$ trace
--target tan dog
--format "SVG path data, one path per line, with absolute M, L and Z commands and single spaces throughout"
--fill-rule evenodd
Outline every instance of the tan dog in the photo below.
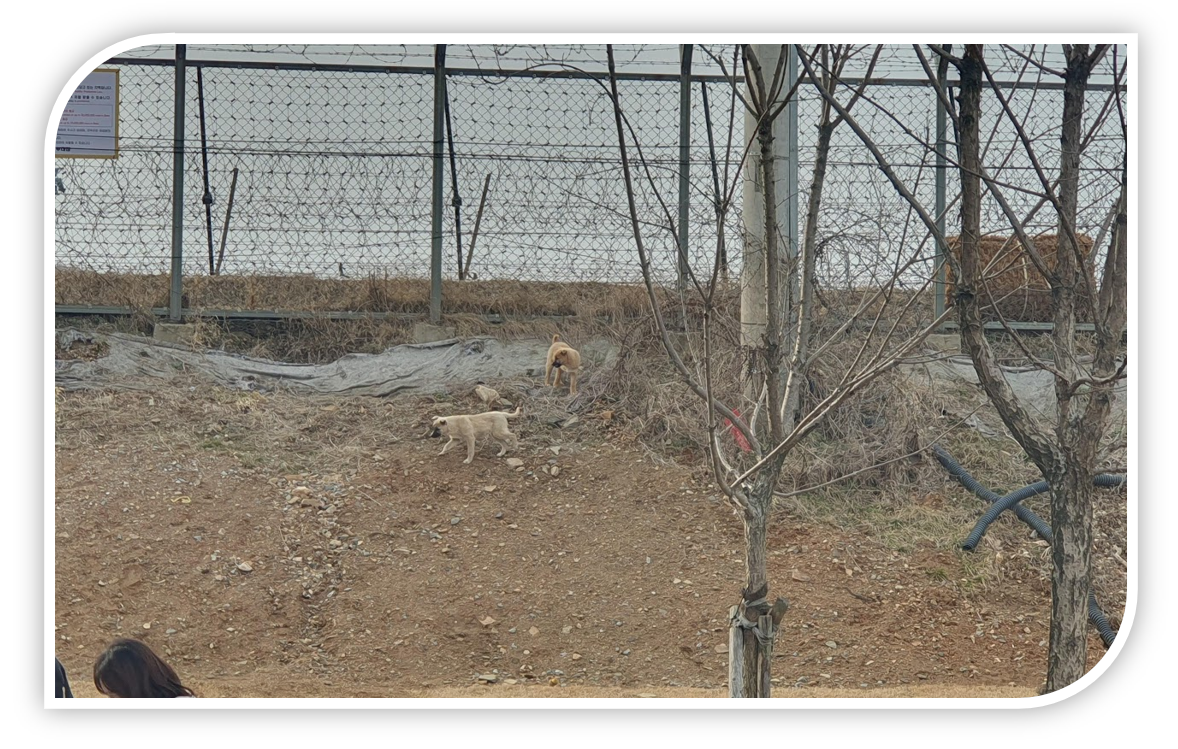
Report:
M 576 395 L 577 375 L 581 365 L 581 358 L 579 352 L 560 340 L 559 334 L 555 334 L 551 345 L 547 353 L 545 376 L 544 384 L 547 385 L 552 372 L 556 372 L 552 385 L 560 388 L 562 371 L 569 373 L 570 395 Z
M 475 394 L 485 405 L 489 406 L 493 405 L 501 400 L 499 393 L 495 390 L 480 383 L 474 389 Z
M 433 428 L 430 436 L 435 437 L 445 436 L 449 438 L 439 455 L 444 455 L 456 439 L 461 439 L 466 443 L 468 455 L 463 464 L 470 464 L 473 460 L 477 438 L 489 435 L 501 445 L 497 458 L 505 455 L 508 443 L 514 449 L 518 448 L 518 438 L 508 429 L 508 419 L 520 416 L 520 407 L 513 413 L 494 411 L 478 414 L 435 417 L 432 423 Z

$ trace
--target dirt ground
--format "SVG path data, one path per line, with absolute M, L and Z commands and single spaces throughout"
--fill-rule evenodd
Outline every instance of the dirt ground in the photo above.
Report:
M 546 404 L 529 401 L 515 429 L 521 448 L 501 459 L 485 444 L 468 466 L 460 449 L 439 457 L 440 442 L 422 437 L 432 415 L 479 410 L 472 399 L 329 397 L 234 391 L 181 376 L 169 381 L 126 383 L 124 390 L 59 392 L 56 396 L 55 611 L 57 650 L 79 697 L 97 697 L 90 678 L 93 659 L 114 637 L 139 637 L 164 656 L 203 697 L 546 696 L 724 696 L 728 613 L 743 583 L 742 530 L 731 508 L 694 467 L 678 465 L 626 437 L 605 412 L 562 426 L 536 415 L 563 397 L 548 393 Z M 849 696 L 1033 696 L 1045 679 L 1049 612 L 1048 549 L 1013 519 L 999 522 L 974 554 L 959 551 L 954 538 L 902 548 L 850 525 L 825 524 L 782 509 L 771 524 L 769 565 L 771 593 L 792 601 L 774 650 L 773 679 L 778 697 Z M 980 515 L 982 502 L 948 479 L 913 502 L 927 512 Z M 1123 577 L 1104 609 L 1118 626 L 1124 603 Z M 1090 667 L 1105 653 L 1095 630 L 1090 635 Z

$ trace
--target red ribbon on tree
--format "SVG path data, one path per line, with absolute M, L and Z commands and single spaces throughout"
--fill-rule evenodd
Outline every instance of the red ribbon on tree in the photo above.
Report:
M 736 443 L 743 451 L 747 453 L 752 451 L 751 445 L 742 432 L 735 427 L 730 420 L 726 418 L 725 425 L 732 434 Z M 740 418 L 741 413 L 738 409 L 733 409 L 733 413 Z

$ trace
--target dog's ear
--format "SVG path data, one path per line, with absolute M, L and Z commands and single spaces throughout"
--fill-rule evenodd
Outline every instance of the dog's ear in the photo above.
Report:
M 446 419 L 441 417 L 435 417 L 432 423 L 436 426 L 446 425 Z
M 560 341 L 560 335 L 558 334 L 554 334 L 552 341 L 554 343 Z

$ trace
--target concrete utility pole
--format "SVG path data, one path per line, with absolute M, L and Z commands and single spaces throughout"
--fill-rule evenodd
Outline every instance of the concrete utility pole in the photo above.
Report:
M 767 323 L 768 312 L 763 194 L 760 148 L 754 143 L 744 171 L 742 214 L 744 244 L 741 289 L 741 347 L 750 348 L 761 346 Z M 797 174 L 797 117 L 796 103 L 791 102 L 772 124 L 772 135 L 775 146 L 772 173 L 775 179 L 780 241 L 776 250 L 781 257 L 782 281 L 777 287 L 785 291 L 785 274 L 789 257 L 796 256 L 798 203 Z M 782 51 L 781 45 L 752 45 L 769 84 Z M 787 78 L 780 95 L 769 108 L 773 109 L 787 95 L 797 75 L 796 54 L 790 45 L 785 50 L 789 57 L 785 71 Z M 749 143 L 756 138 L 757 119 L 745 110 L 745 142 Z

